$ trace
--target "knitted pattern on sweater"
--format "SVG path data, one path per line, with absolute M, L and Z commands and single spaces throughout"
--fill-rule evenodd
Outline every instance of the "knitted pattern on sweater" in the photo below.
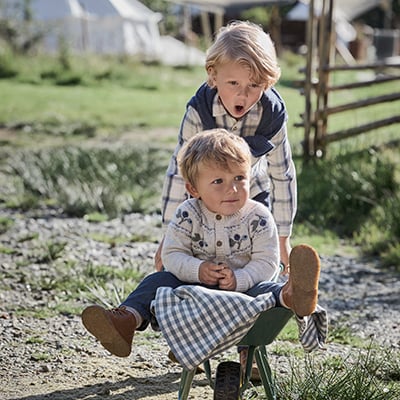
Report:
M 237 283 L 236 291 L 245 292 L 257 283 L 271 279 L 276 272 L 279 262 L 279 250 L 277 230 L 272 215 L 268 209 L 260 203 L 250 200 L 245 205 L 239 212 L 229 216 L 225 216 L 211 212 L 207 209 L 202 201 L 198 199 L 189 199 L 181 204 L 176 211 L 175 215 L 168 227 L 164 241 L 162 258 L 165 269 L 176 275 L 180 280 L 190 283 L 199 283 L 199 267 L 203 261 L 211 261 L 215 263 L 226 263 L 234 272 Z

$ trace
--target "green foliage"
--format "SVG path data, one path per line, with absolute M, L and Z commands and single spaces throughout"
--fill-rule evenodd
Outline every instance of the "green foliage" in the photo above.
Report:
M 9 160 L 8 171 L 21 179 L 25 194 L 40 199 L 54 199 L 58 205 L 62 207 L 67 215 L 82 216 L 89 213 L 98 212 L 113 216 L 126 212 L 141 212 L 154 210 L 167 160 L 167 152 L 153 148 L 125 146 L 112 149 L 108 148 L 87 149 L 72 147 L 26 152 L 16 152 Z
M 37 352 L 31 355 L 31 359 L 33 359 L 35 361 L 46 361 L 50 360 L 51 356 L 47 353 L 43 353 Z
M 371 213 L 381 202 L 383 198 L 393 196 L 396 189 L 396 183 L 394 174 L 395 166 L 391 161 L 383 159 L 380 154 L 373 151 L 363 151 L 358 153 L 346 154 L 330 159 L 318 160 L 303 165 L 300 169 L 298 175 L 299 189 L 299 208 L 297 220 L 301 222 L 305 221 L 319 228 L 326 229 L 333 229 L 342 235 L 351 236 L 367 221 Z
M 279 332 L 278 339 L 281 340 L 288 341 L 297 342 L 298 338 L 298 329 L 297 324 L 294 318 L 291 318 L 289 321 L 280 333 Z
M 18 251 L 13 248 L 6 247 L 2 246 L 0 246 L 0 255 L 1 253 L 4 254 L 16 254 Z
M 353 243 L 344 240 L 337 235 L 334 231 L 327 228 L 317 227 L 305 221 L 296 223 L 293 228 L 292 240 L 291 241 L 293 246 L 302 243 L 306 243 L 312 246 L 318 250 L 320 254 L 329 255 L 345 254 L 354 256 L 358 254 Z
M 31 336 L 26 339 L 26 343 L 29 344 L 40 344 L 44 343 L 44 341 L 43 337 L 37 336 Z
M 84 298 L 93 303 L 99 302 L 110 308 L 114 307 L 122 302 L 127 296 L 137 285 L 143 276 L 134 265 L 127 265 L 122 268 L 115 269 L 117 268 L 104 265 L 99 265 L 87 264 L 83 272 L 86 284 L 81 290 Z
M 49 241 L 43 244 L 42 250 L 36 259 L 32 260 L 33 261 L 37 263 L 51 263 L 61 256 L 62 253 L 67 243 L 63 242 L 53 241 Z
M 11 53 L 5 49 L 0 49 L 0 79 L 12 78 L 16 76 L 18 74 L 18 70 L 15 64 L 14 58 L 13 57 Z
M 108 216 L 98 212 L 93 212 L 95 213 L 90 213 L 85 215 L 85 219 L 90 222 L 103 222 L 108 220 Z
M 142 275 L 132 268 L 123 268 L 117 269 L 113 267 L 105 265 L 98 265 L 88 264 L 83 272 L 85 276 L 89 279 L 99 282 L 103 284 L 110 281 L 115 280 L 129 280 L 133 282 L 137 282 L 141 279 Z
M 346 322 L 346 321 L 341 319 L 340 321 L 331 322 L 329 329 L 329 342 L 337 343 L 346 345 L 350 345 L 353 347 L 361 348 L 365 348 L 366 343 L 363 339 L 358 336 L 354 335 L 351 329 Z
M 81 312 L 82 307 L 81 300 L 86 299 L 94 302 L 99 301 L 110 307 L 116 306 L 133 290 L 139 281 L 143 278 L 143 274 L 139 272 L 138 266 L 133 263 L 128 263 L 119 267 L 104 265 L 95 265 L 91 263 L 84 265 L 78 265 L 74 262 L 69 262 L 54 259 L 51 263 L 52 267 L 44 273 L 33 276 L 24 273 L 24 268 L 17 271 L 19 282 L 24 284 L 33 291 L 42 292 L 54 292 L 55 298 L 44 308 L 40 303 L 35 309 L 24 304 L 16 305 L 16 312 L 20 315 L 34 315 L 40 318 L 47 318 L 60 312 L 68 314 L 76 314 Z M 31 256 L 30 263 L 37 261 Z
M 5 217 L 0 216 L 0 234 L 6 233 L 8 229 L 13 225 L 13 221 L 11 218 Z
M 398 179 L 398 166 L 399 159 L 390 155 L 384 156 L 382 151 L 370 149 L 356 152 L 342 152 L 337 156 L 298 165 L 298 179 L 299 193 L 298 210 L 295 229 L 295 236 L 304 234 L 304 228 L 315 235 L 319 235 L 321 240 L 327 241 L 329 237 L 326 232 L 334 232 L 338 237 L 350 239 L 364 254 L 381 257 L 382 265 L 400 270 L 400 193 Z
M 61 117 L 56 115 L 49 118 L 44 122 L 23 122 L 21 121 L 15 124 L 11 124 L 7 127 L 11 129 L 19 129 L 31 134 L 41 134 L 43 135 L 67 137 L 72 136 L 79 136 L 94 137 L 96 132 L 96 126 L 88 122 L 76 121 L 75 122 L 71 121 L 67 122 Z
M 287 399 L 318 400 L 394 400 L 400 397 L 400 389 L 398 378 L 394 373 L 398 367 L 398 352 L 382 352 L 380 349 L 376 350 L 371 347 L 364 351 L 360 350 L 358 354 L 350 354 L 345 358 L 337 356 L 320 359 L 310 356 L 305 357 L 302 364 L 292 363 L 290 374 L 281 377 L 277 380 L 278 390 L 278 398 Z
M 25 0 L 21 2 L 14 2 L 13 7 L 13 15 L 9 18 L 0 18 L 0 37 L 15 54 L 27 54 L 32 53 L 43 39 L 45 33 L 39 22 L 35 21 L 32 14 L 31 0 Z M 0 9 L 4 6 L 0 1 Z
M 40 55 L 30 58 L 28 63 L 26 57 L 4 50 L 8 58 L 7 62 L 12 65 L 15 72 L 12 76 L 16 77 L 13 81 L 26 83 L 59 85 L 66 81 L 71 80 L 71 84 L 93 87 L 102 84 L 114 84 L 119 86 L 153 91 L 158 90 L 165 85 L 169 88 L 177 84 L 177 88 L 193 84 L 192 80 L 195 71 L 199 71 L 202 77 L 198 80 L 199 85 L 205 77 L 205 70 L 201 67 L 191 67 L 183 68 L 164 66 L 156 64 L 144 64 L 132 57 L 126 57 L 119 59 L 98 55 L 87 57 L 71 54 L 67 51 L 62 51 L 57 55 Z
M 400 272 L 400 246 L 399 242 L 400 234 L 400 193 L 398 190 L 393 196 L 384 196 L 379 205 L 372 210 L 370 217 L 360 228 L 355 234 L 355 242 L 359 245 L 366 254 L 375 255 L 382 255 L 384 265 L 388 267 L 394 267 Z
M 270 22 L 271 15 L 271 11 L 266 7 L 260 7 L 262 6 L 258 7 L 253 7 L 247 10 L 246 10 L 241 13 L 241 19 L 248 20 L 265 27 L 269 27 L 268 26 Z

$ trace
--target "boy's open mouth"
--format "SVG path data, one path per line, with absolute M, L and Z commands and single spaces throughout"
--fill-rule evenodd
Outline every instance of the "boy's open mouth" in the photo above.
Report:
M 244 110 L 244 106 L 240 105 L 235 105 L 235 111 L 238 113 L 242 113 Z

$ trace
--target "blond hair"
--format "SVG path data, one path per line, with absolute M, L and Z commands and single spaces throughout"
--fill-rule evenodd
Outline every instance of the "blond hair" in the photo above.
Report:
M 222 169 L 229 170 L 231 163 L 243 165 L 250 171 L 251 167 L 251 153 L 249 147 L 244 139 L 231 133 L 224 129 L 217 128 L 197 133 L 183 146 L 178 155 L 178 163 L 181 174 L 184 180 L 194 186 L 195 186 L 198 175 L 201 165 L 212 163 L 217 165 Z
M 278 81 L 281 71 L 278 62 L 274 45 L 269 35 L 263 31 L 261 27 L 253 23 L 246 21 L 234 21 L 218 31 L 214 42 L 207 51 L 205 67 L 208 74 L 212 68 L 217 69 L 219 65 L 230 63 L 237 63 L 250 69 L 251 78 L 255 83 L 265 85 L 266 89 L 272 86 Z M 208 85 L 213 87 L 213 83 L 209 73 Z

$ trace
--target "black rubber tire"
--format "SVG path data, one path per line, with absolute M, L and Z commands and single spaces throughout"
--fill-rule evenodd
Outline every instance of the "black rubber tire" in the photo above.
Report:
M 214 400 L 237 400 L 240 398 L 241 376 L 241 366 L 239 362 L 226 361 L 219 364 L 216 371 L 215 385 L 214 392 Z

